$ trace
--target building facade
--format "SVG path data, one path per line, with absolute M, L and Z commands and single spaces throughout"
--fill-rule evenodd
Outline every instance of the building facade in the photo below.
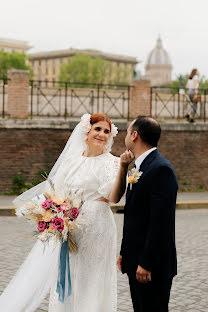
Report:
M 114 70 L 119 67 L 128 69 L 128 76 L 126 80 L 130 83 L 131 82 L 136 65 L 138 62 L 135 57 L 123 56 L 118 55 L 114 54 L 105 53 L 101 51 L 88 49 L 83 50 L 79 49 L 74 49 L 70 48 L 70 49 L 55 51 L 34 53 L 30 54 L 31 60 L 31 65 L 33 70 L 34 76 L 34 80 L 38 80 L 45 81 L 46 85 L 51 82 L 59 81 L 59 76 L 61 67 L 63 63 L 68 63 L 69 58 L 77 54 L 85 54 L 89 55 L 93 57 L 100 57 L 105 60 L 110 62 L 112 65 L 110 71 L 107 75 L 114 75 Z
M 148 57 L 147 62 L 145 67 L 146 71 L 145 78 L 149 80 L 150 80 L 152 86 L 157 86 L 170 83 L 171 82 L 172 66 L 171 61 L 169 55 L 165 49 L 164 50 L 161 38 L 158 38 L 156 44 L 155 48 L 151 51 Z
M 26 54 L 30 48 L 32 48 L 28 43 L 27 41 L 23 41 L 11 39 L 0 38 L 0 51 L 9 52 L 15 52 L 24 53 Z

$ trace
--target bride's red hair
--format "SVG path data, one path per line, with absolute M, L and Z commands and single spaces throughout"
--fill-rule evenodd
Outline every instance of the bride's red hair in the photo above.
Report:
M 111 131 L 111 121 L 109 117 L 107 115 L 103 114 L 91 114 L 91 118 L 90 121 L 91 125 L 92 125 L 100 121 L 106 121 L 109 125 Z

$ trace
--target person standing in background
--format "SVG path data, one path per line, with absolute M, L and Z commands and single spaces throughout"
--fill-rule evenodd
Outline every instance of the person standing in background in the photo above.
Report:
M 191 111 L 186 114 L 187 121 L 192 122 L 190 123 L 194 122 L 194 117 L 196 113 L 197 108 L 198 96 L 198 91 L 199 85 L 198 76 L 199 74 L 197 69 L 193 69 L 191 72 L 191 73 L 188 78 L 187 84 L 186 85 L 186 89 L 188 89 L 188 93 L 191 103 Z

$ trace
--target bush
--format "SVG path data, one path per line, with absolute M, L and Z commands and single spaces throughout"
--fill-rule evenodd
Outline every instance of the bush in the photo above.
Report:
M 44 170 L 42 170 L 37 173 L 37 179 L 33 180 L 31 183 L 27 183 L 26 180 L 26 179 L 23 175 L 19 174 L 16 173 L 14 177 L 13 178 L 13 184 L 11 189 L 7 192 L 6 191 L 6 195 L 19 195 L 24 192 L 28 190 L 34 186 L 44 181 L 46 176 L 47 176 L 49 172 Z

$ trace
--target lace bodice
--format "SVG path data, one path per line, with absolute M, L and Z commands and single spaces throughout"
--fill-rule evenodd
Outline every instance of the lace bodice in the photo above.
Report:
M 57 174 L 53 180 L 55 187 L 59 193 L 61 192 L 66 194 L 69 190 L 78 190 L 82 194 L 84 201 L 89 200 L 94 200 L 100 197 L 108 198 L 111 189 L 115 181 L 119 166 L 120 162 L 120 158 L 116 157 L 109 153 L 105 153 L 95 157 L 87 157 L 79 155 L 71 155 L 63 164 L 59 169 Z

